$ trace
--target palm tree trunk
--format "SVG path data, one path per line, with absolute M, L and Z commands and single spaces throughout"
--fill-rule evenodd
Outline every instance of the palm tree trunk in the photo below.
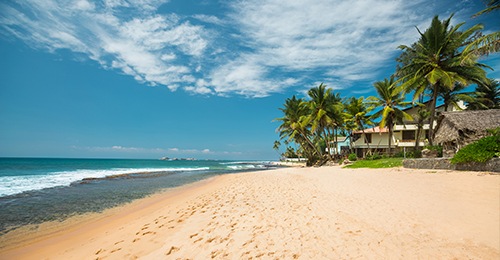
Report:
M 389 157 L 392 153 L 391 149 L 392 137 L 393 133 L 392 132 L 392 128 L 389 124 L 389 134 L 388 147 L 388 151 Z
M 365 130 L 363 126 L 361 126 L 361 129 L 363 134 L 364 140 L 367 145 L 368 150 L 370 150 L 370 148 L 368 140 L 366 137 L 366 135 Z
M 389 121 L 388 128 L 389 132 L 388 149 L 389 156 L 391 156 L 392 152 L 391 150 L 392 146 L 391 148 L 393 133 L 393 122 L 391 118 Z
M 323 129 L 323 133 L 325 142 L 327 147 L 328 152 L 328 156 L 333 162 L 333 158 L 331 152 L 331 148 L 327 133 L 325 130 L 326 129 Z
M 336 156 L 341 154 L 340 153 L 337 149 L 338 149 L 338 128 L 336 125 L 334 128 L 335 144 L 335 148 Z
M 322 153 L 318 149 L 304 133 L 301 132 L 303 131 L 298 130 L 298 131 L 304 138 L 307 142 L 315 151 L 318 155 L 320 158 L 322 155 Z
M 433 96 L 431 102 L 430 118 L 429 129 L 429 145 L 433 146 L 433 141 L 434 131 L 433 126 L 434 128 L 435 113 L 436 99 L 437 101 L 439 83 L 437 83 L 434 85 Z
M 420 137 L 422 127 L 422 123 L 420 122 L 420 118 L 419 121 L 417 124 L 417 130 L 415 140 L 416 138 L 415 143 L 414 151 L 415 153 L 418 149 Z

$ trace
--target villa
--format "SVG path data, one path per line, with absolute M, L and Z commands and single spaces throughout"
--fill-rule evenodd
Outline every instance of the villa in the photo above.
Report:
M 350 145 L 350 138 L 347 136 L 337 136 L 335 141 L 331 141 L 330 144 L 331 149 L 330 152 L 331 155 L 347 155 L 349 152 L 351 146 Z M 328 148 L 325 148 L 325 151 L 328 152 Z
M 424 123 L 420 135 L 418 144 L 416 144 L 418 124 L 417 119 L 418 111 L 419 107 L 414 106 L 406 109 L 404 111 L 412 116 L 414 120 L 404 120 L 402 124 L 396 124 L 391 142 L 391 148 L 393 149 L 393 153 L 401 152 L 405 153 L 411 151 L 415 145 L 418 147 L 422 147 L 428 144 L 427 142 L 430 125 L 428 122 Z M 363 158 L 370 149 L 372 153 L 386 154 L 388 152 L 389 144 L 388 140 L 389 132 L 387 127 L 384 128 L 376 127 L 365 129 L 364 131 L 358 130 L 353 132 L 352 147 L 358 157 Z M 451 105 L 445 110 L 448 111 L 460 111 L 466 108 L 463 102 L 459 102 L 457 107 Z M 442 105 L 437 107 L 436 108 L 436 112 L 444 112 L 446 106 Z M 437 125 L 436 119 L 434 122 L 434 129 Z M 424 104 L 429 105 L 430 101 Z

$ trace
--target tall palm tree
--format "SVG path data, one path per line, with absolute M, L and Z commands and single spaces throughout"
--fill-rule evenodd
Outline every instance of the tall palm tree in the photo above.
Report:
M 365 133 L 365 127 L 367 126 L 374 125 L 372 118 L 371 111 L 375 108 L 364 101 L 363 97 L 358 98 L 354 97 L 350 97 L 347 101 L 345 105 L 345 110 L 344 117 L 345 115 L 346 124 L 350 125 L 352 130 L 361 130 L 363 134 L 365 143 L 367 144 L 368 150 L 370 150 L 370 146 Z
M 421 38 L 414 44 L 410 46 L 401 45 L 400 47 L 403 51 L 398 60 L 399 62 L 397 75 L 403 83 L 402 87 L 408 92 L 414 90 L 414 100 L 427 89 L 430 88 L 433 95 L 431 99 L 430 116 L 429 143 L 432 145 L 433 141 L 433 132 L 436 102 L 440 89 L 445 88 L 452 89 L 457 83 L 466 86 L 472 83 L 478 83 L 483 82 L 486 78 L 486 74 L 484 70 L 487 66 L 477 62 L 477 49 L 464 47 L 471 42 L 474 35 L 482 30 L 482 25 L 475 25 L 464 31 L 458 31 L 465 23 L 460 23 L 452 27 L 450 22 L 453 14 L 447 20 L 440 21 L 437 15 L 434 17 L 429 28 L 423 33 L 417 28 Z
M 312 99 L 308 102 L 310 111 L 309 117 L 305 118 L 306 122 L 311 124 L 311 131 L 317 133 L 324 141 L 328 150 L 328 157 L 333 160 L 331 153 L 331 146 L 329 137 L 332 135 L 331 130 L 339 126 L 337 116 L 341 113 L 338 110 L 338 103 L 340 103 L 340 97 L 335 95 L 332 90 L 322 83 L 317 87 L 312 88 L 308 91 L 308 95 Z
M 389 131 L 388 144 L 388 152 L 390 156 L 392 154 L 391 147 L 395 123 L 402 123 L 403 119 L 412 120 L 412 117 L 401 109 L 402 107 L 410 104 L 410 102 L 405 102 L 403 93 L 402 92 L 402 88 L 397 86 L 393 76 L 389 79 L 386 78 L 382 81 L 375 82 L 374 86 L 378 95 L 377 97 L 372 96 L 368 98 L 371 105 L 382 108 L 372 116 L 375 118 L 381 117 L 379 127 L 383 129 L 386 125 Z
M 299 99 L 294 96 L 291 98 L 286 99 L 284 107 L 279 109 L 283 112 L 284 116 L 275 120 L 281 121 L 281 125 L 277 129 L 281 139 L 291 140 L 300 145 L 303 151 L 307 154 L 309 159 L 315 156 L 321 156 L 321 152 L 317 148 L 317 147 L 311 140 L 312 137 L 307 125 L 304 123 L 309 111 L 306 103 L 303 99 Z

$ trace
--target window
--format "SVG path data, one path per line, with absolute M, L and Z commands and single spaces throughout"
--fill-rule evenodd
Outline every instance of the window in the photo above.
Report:
M 402 139 L 405 140 L 413 140 L 417 139 L 415 137 L 415 131 L 413 130 L 409 130 L 411 131 L 403 131 L 402 134 Z
M 365 134 L 366 139 L 364 140 L 366 144 L 367 143 L 371 143 L 372 141 L 372 134 Z

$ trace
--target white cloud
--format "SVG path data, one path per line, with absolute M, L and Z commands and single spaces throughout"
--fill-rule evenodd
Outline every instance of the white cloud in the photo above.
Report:
M 398 51 L 397 46 L 414 42 L 418 36 L 414 26 L 425 28 L 434 14 L 445 5 L 427 0 L 406 1 L 402 0 L 361 0 L 357 1 L 325 0 L 312 1 L 304 0 L 246 0 L 229 2 L 228 13 L 183 15 L 171 13 L 160 13 L 159 7 L 169 0 L 113 0 L 94 1 L 86 0 L 26 0 L 15 4 L 0 2 L 0 31 L 24 40 L 28 45 L 54 52 L 62 48 L 85 54 L 105 68 L 117 70 L 145 84 L 167 86 L 172 92 L 181 89 L 194 94 L 229 96 L 263 97 L 292 88 L 300 89 L 317 81 L 325 81 L 338 88 L 350 87 L 354 82 L 380 80 L 380 73 L 394 66 L 394 58 Z
M 80 150 L 84 150 L 92 152 L 106 152 L 136 154 L 143 154 L 166 155 L 203 155 L 237 154 L 242 154 L 239 152 L 217 151 L 213 151 L 207 148 L 202 149 L 186 148 L 161 148 L 154 148 L 134 147 L 115 145 L 113 146 L 97 146 L 91 147 L 71 146 L 72 149 Z
M 398 45 L 411 43 L 416 38 L 415 24 L 420 24 L 422 17 L 415 16 L 412 6 L 419 4 L 419 1 L 396 1 L 392 0 L 338 1 L 325 0 L 321 1 L 294 0 L 284 3 L 278 0 L 258 0 L 256 1 L 238 1 L 233 6 L 233 19 L 239 23 L 241 34 L 247 36 L 246 43 L 254 50 L 249 55 L 252 60 L 259 64 L 262 71 L 249 70 L 242 78 L 255 80 L 264 78 L 265 72 L 272 68 L 278 68 L 296 72 L 316 70 L 324 75 L 346 81 L 350 81 L 371 79 L 377 74 L 377 70 L 394 57 Z M 248 68 L 228 65 L 232 71 L 228 72 L 226 67 L 220 68 L 216 75 L 226 73 L 228 79 L 235 74 L 241 75 L 240 69 Z
M 212 15 L 208 15 L 198 14 L 199 15 L 194 15 L 193 18 L 194 18 L 201 21 L 206 23 L 210 23 L 214 24 L 221 25 L 225 24 L 225 22 L 217 17 Z
M 250 97 L 264 97 L 272 93 L 280 92 L 297 82 L 294 79 L 288 78 L 281 80 L 272 78 L 269 74 L 268 67 L 253 60 L 251 54 L 249 60 L 244 57 L 220 67 L 212 72 L 210 76 L 210 83 L 214 88 L 215 92 L 220 95 L 229 95 L 233 93 Z
M 189 57 L 197 57 L 202 55 L 207 46 L 203 27 L 192 25 L 188 22 L 183 22 L 175 15 L 159 15 L 151 13 L 158 7 L 168 1 L 150 0 L 128 1 L 104 1 L 105 8 L 96 8 L 94 3 L 83 0 L 72 2 L 54 0 L 40 1 L 31 0 L 16 7 L 1 3 L 0 24 L 6 31 L 25 41 L 31 46 L 46 49 L 53 52 L 59 49 L 68 49 L 72 51 L 87 54 L 89 58 L 96 61 L 107 69 L 117 69 L 125 74 L 133 76 L 136 80 L 153 85 L 162 84 L 175 91 L 177 85 L 195 81 L 189 67 L 176 61 L 177 54 Z M 124 7 L 128 8 L 126 15 L 119 12 Z
M 166 150 L 161 148 L 154 148 L 132 147 L 128 147 L 124 146 L 114 145 L 115 146 L 111 146 L 101 147 L 102 146 L 94 147 L 88 147 L 72 146 L 73 149 L 81 150 L 85 150 L 93 152 L 104 152 L 125 153 L 146 154 L 162 154 L 166 152 Z
M 184 149 L 174 148 L 170 148 L 167 150 L 171 153 L 176 154 L 205 154 L 210 153 L 212 152 L 208 149 Z

